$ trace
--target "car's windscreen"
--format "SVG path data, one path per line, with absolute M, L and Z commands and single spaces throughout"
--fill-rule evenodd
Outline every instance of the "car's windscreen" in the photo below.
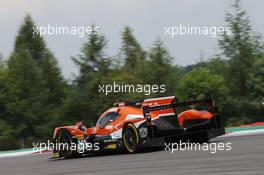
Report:
M 118 118 L 118 114 L 115 112 L 110 112 L 106 114 L 106 115 L 99 119 L 96 125 L 100 125 L 101 128 L 105 127 L 106 125 L 115 120 Z

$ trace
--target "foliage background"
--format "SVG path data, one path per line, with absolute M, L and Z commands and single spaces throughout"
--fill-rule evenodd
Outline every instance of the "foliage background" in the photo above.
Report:
M 226 24 L 232 28 L 232 35 L 225 34 L 220 37 L 218 42 L 221 53 L 196 64 L 184 67 L 175 64 L 168 50 L 164 47 L 163 42 L 158 38 L 150 49 L 145 50 L 133 35 L 133 29 L 126 25 L 121 35 L 122 43 L 119 53 L 115 56 L 106 55 L 105 50 L 109 42 L 103 34 L 91 33 L 80 50 L 80 54 L 72 58 L 79 70 L 73 81 L 66 81 L 62 76 L 55 57 L 48 48 L 42 37 L 33 34 L 34 23 L 30 15 L 26 16 L 16 38 L 13 52 L 9 58 L 3 59 L 0 54 L 0 150 L 24 147 L 32 147 L 32 142 L 50 138 L 54 127 L 61 125 L 68 125 L 80 120 L 90 126 L 94 123 L 101 113 L 116 101 L 133 100 L 170 95 L 175 95 L 182 101 L 203 98 L 209 94 L 213 94 L 220 109 L 223 122 L 227 126 L 233 126 L 251 122 L 263 121 L 264 113 L 264 108 L 262 104 L 264 100 L 264 56 L 263 43 L 260 36 L 256 35 L 251 27 L 249 18 L 241 7 L 238 0 L 232 6 L 235 10 L 234 14 L 226 13 Z M 112 84 L 113 82 L 127 84 L 149 84 L 166 85 L 166 93 L 153 93 L 147 96 L 142 93 L 114 93 L 107 95 L 98 92 L 100 84 Z

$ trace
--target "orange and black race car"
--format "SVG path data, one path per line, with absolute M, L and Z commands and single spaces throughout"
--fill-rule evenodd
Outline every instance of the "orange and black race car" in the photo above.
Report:
M 134 153 L 144 147 L 148 147 L 163 146 L 167 142 L 183 140 L 183 141 L 196 142 L 205 142 L 214 137 L 225 134 L 225 129 L 221 126 L 217 108 L 214 103 L 213 98 L 183 102 L 178 102 L 176 97 L 171 96 L 169 97 L 165 97 L 141 100 L 141 101 L 131 101 L 116 103 L 108 110 L 103 113 L 99 118 L 95 126 L 91 128 L 86 128 L 81 122 L 77 122 L 74 126 L 64 126 L 55 128 L 53 138 L 54 144 L 53 153 L 53 157 L 62 157 L 69 158 L 88 153 L 92 153 L 105 150 L 115 150 L 119 149 L 124 150 L 130 153 Z

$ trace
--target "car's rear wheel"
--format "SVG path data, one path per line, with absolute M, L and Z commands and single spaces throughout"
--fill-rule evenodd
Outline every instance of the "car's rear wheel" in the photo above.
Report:
M 139 136 L 138 132 L 136 128 L 133 124 L 129 123 L 125 125 L 123 129 L 122 137 L 125 150 L 130 153 L 135 153 L 137 151 L 139 142 Z
M 59 131 L 58 136 L 59 151 L 58 151 L 60 156 L 66 158 L 66 159 L 68 158 L 72 158 L 77 156 L 78 155 L 79 155 L 77 151 L 78 150 L 73 150 L 71 149 L 71 145 L 76 144 L 72 138 L 70 133 L 66 130 L 63 129 Z

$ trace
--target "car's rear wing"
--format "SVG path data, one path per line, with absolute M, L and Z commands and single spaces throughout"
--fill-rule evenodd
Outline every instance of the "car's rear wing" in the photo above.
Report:
M 132 101 L 126 101 L 115 103 L 114 104 L 115 107 L 130 106 L 140 107 L 141 109 L 141 107 L 146 105 L 161 104 L 171 104 L 171 102 L 176 100 L 176 97 L 174 96 L 169 96 L 167 97 L 151 98 L 142 100 Z
M 184 107 L 194 105 L 204 105 L 208 107 L 207 110 L 211 112 L 216 116 L 217 116 L 216 119 L 218 121 L 214 122 L 218 125 L 220 125 L 219 119 L 218 116 L 218 109 L 215 105 L 215 103 L 213 97 L 211 97 L 209 98 L 196 100 L 183 102 L 177 102 L 176 100 L 172 100 L 170 104 L 149 105 L 144 105 L 143 108 L 143 113 L 144 117 L 151 121 L 151 116 L 150 112 L 152 111 L 156 111 L 169 109 L 173 109 L 173 110 L 176 116 L 177 112 L 176 114 L 176 108 L 180 107 Z
M 190 101 L 182 102 L 178 103 L 174 101 L 173 100 L 171 104 L 152 105 L 154 106 L 146 105 L 142 107 L 146 110 L 153 111 L 154 111 L 166 109 L 173 108 L 188 106 L 192 105 L 203 104 L 213 109 L 215 107 L 214 100 L 213 98 L 208 98 L 206 99 L 202 99 Z
M 126 101 L 122 102 L 114 103 L 114 106 L 118 107 L 125 106 L 130 106 L 143 107 L 143 110 L 146 111 L 154 111 L 172 108 L 174 109 L 178 107 L 181 107 L 195 105 L 199 104 L 201 105 L 203 104 L 209 107 L 211 112 L 217 112 L 215 108 L 216 108 L 215 105 L 213 97 L 208 98 L 204 99 L 195 100 L 177 103 L 177 98 L 174 96 L 170 96 L 168 97 L 164 97 L 149 99 L 133 101 Z

